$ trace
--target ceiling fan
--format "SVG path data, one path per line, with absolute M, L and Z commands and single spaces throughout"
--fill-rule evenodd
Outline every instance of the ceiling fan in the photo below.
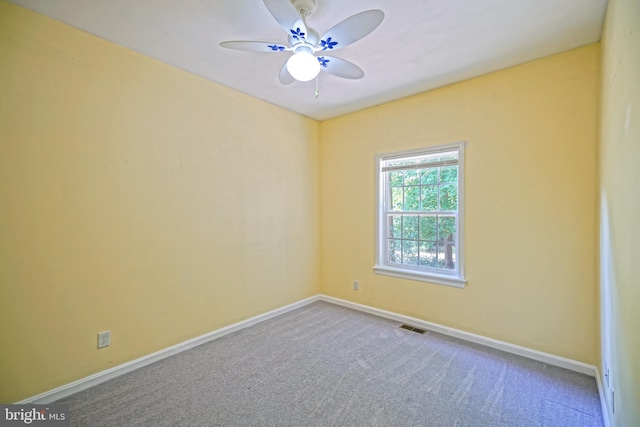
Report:
M 288 35 L 288 45 L 283 44 L 258 41 L 226 41 L 219 44 L 223 47 L 238 50 L 260 52 L 278 52 L 289 51 L 294 52 L 281 69 L 279 77 L 280 82 L 286 85 L 291 83 L 295 80 L 302 81 L 310 81 L 323 71 L 339 77 L 350 79 L 361 79 L 364 75 L 364 71 L 356 65 L 340 58 L 324 55 L 324 51 L 333 51 L 349 45 L 363 38 L 377 28 L 384 18 L 384 13 L 380 10 L 367 10 L 354 15 L 342 21 L 327 31 L 321 38 L 314 29 L 306 25 L 306 19 L 312 14 L 316 4 L 315 0 L 264 0 L 265 5 L 273 17 Z

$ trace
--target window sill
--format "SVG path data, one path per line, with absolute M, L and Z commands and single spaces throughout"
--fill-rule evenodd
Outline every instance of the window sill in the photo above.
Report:
M 466 284 L 466 279 L 457 277 L 445 275 L 440 275 L 432 273 L 392 267 L 377 265 L 373 267 L 375 273 L 378 274 L 400 278 L 411 280 L 421 281 L 436 284 L 450 286 L 460 288 L 464 288 Z

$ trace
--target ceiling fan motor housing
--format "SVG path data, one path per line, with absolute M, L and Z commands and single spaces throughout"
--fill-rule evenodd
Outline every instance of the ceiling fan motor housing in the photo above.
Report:
M 293 5 L 299 13 L 303 18 L 308 18 L 313 12 L 315 8 L 316 4 L 315 0 L 292 0 Z

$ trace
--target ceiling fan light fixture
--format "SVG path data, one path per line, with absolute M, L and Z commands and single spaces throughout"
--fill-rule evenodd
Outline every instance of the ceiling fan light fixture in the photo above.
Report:
M 306 19 L 313 14 L 316 7 L 316 0 L 263 0 L 264 4 L 276 22 L 280 25 L 287 35 L 288 44 L 259 41 L 227 41 L 219 43 L 221 47 L 243 51 L 264 52 L 293 52 L 290 58 L 279 70 L 279 81 L 284 85 L 290 84 L 297 80 L 303 82 L 310 81 L 317 77 L 320 71 L 342 78 L 354 80 L 364 78 L 364 72 L 359 66 L 337 57 L 331 56 L 331 51 L 341 49 L 361 39 L 366 36 L 378 27 L 384 18 L 384 11 L 376 9 L 366 10 L 346 18 L 332 27 L 321 36 L 312 28 L 306 25 Z
M 291 56 L 287 62 L 287 70 L 295 80 L 305 82 L 314 79 L 319 73 L 321 69 L 321 66 L 318 60 L 312 53 L 312 49 L 296 49 L 295 53 Z

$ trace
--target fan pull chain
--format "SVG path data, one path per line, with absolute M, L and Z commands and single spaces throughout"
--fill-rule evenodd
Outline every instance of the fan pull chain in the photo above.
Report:
M 318 98 L 319 94 L 319 76 L 316 76 L 316 83 L 315 98 Z

